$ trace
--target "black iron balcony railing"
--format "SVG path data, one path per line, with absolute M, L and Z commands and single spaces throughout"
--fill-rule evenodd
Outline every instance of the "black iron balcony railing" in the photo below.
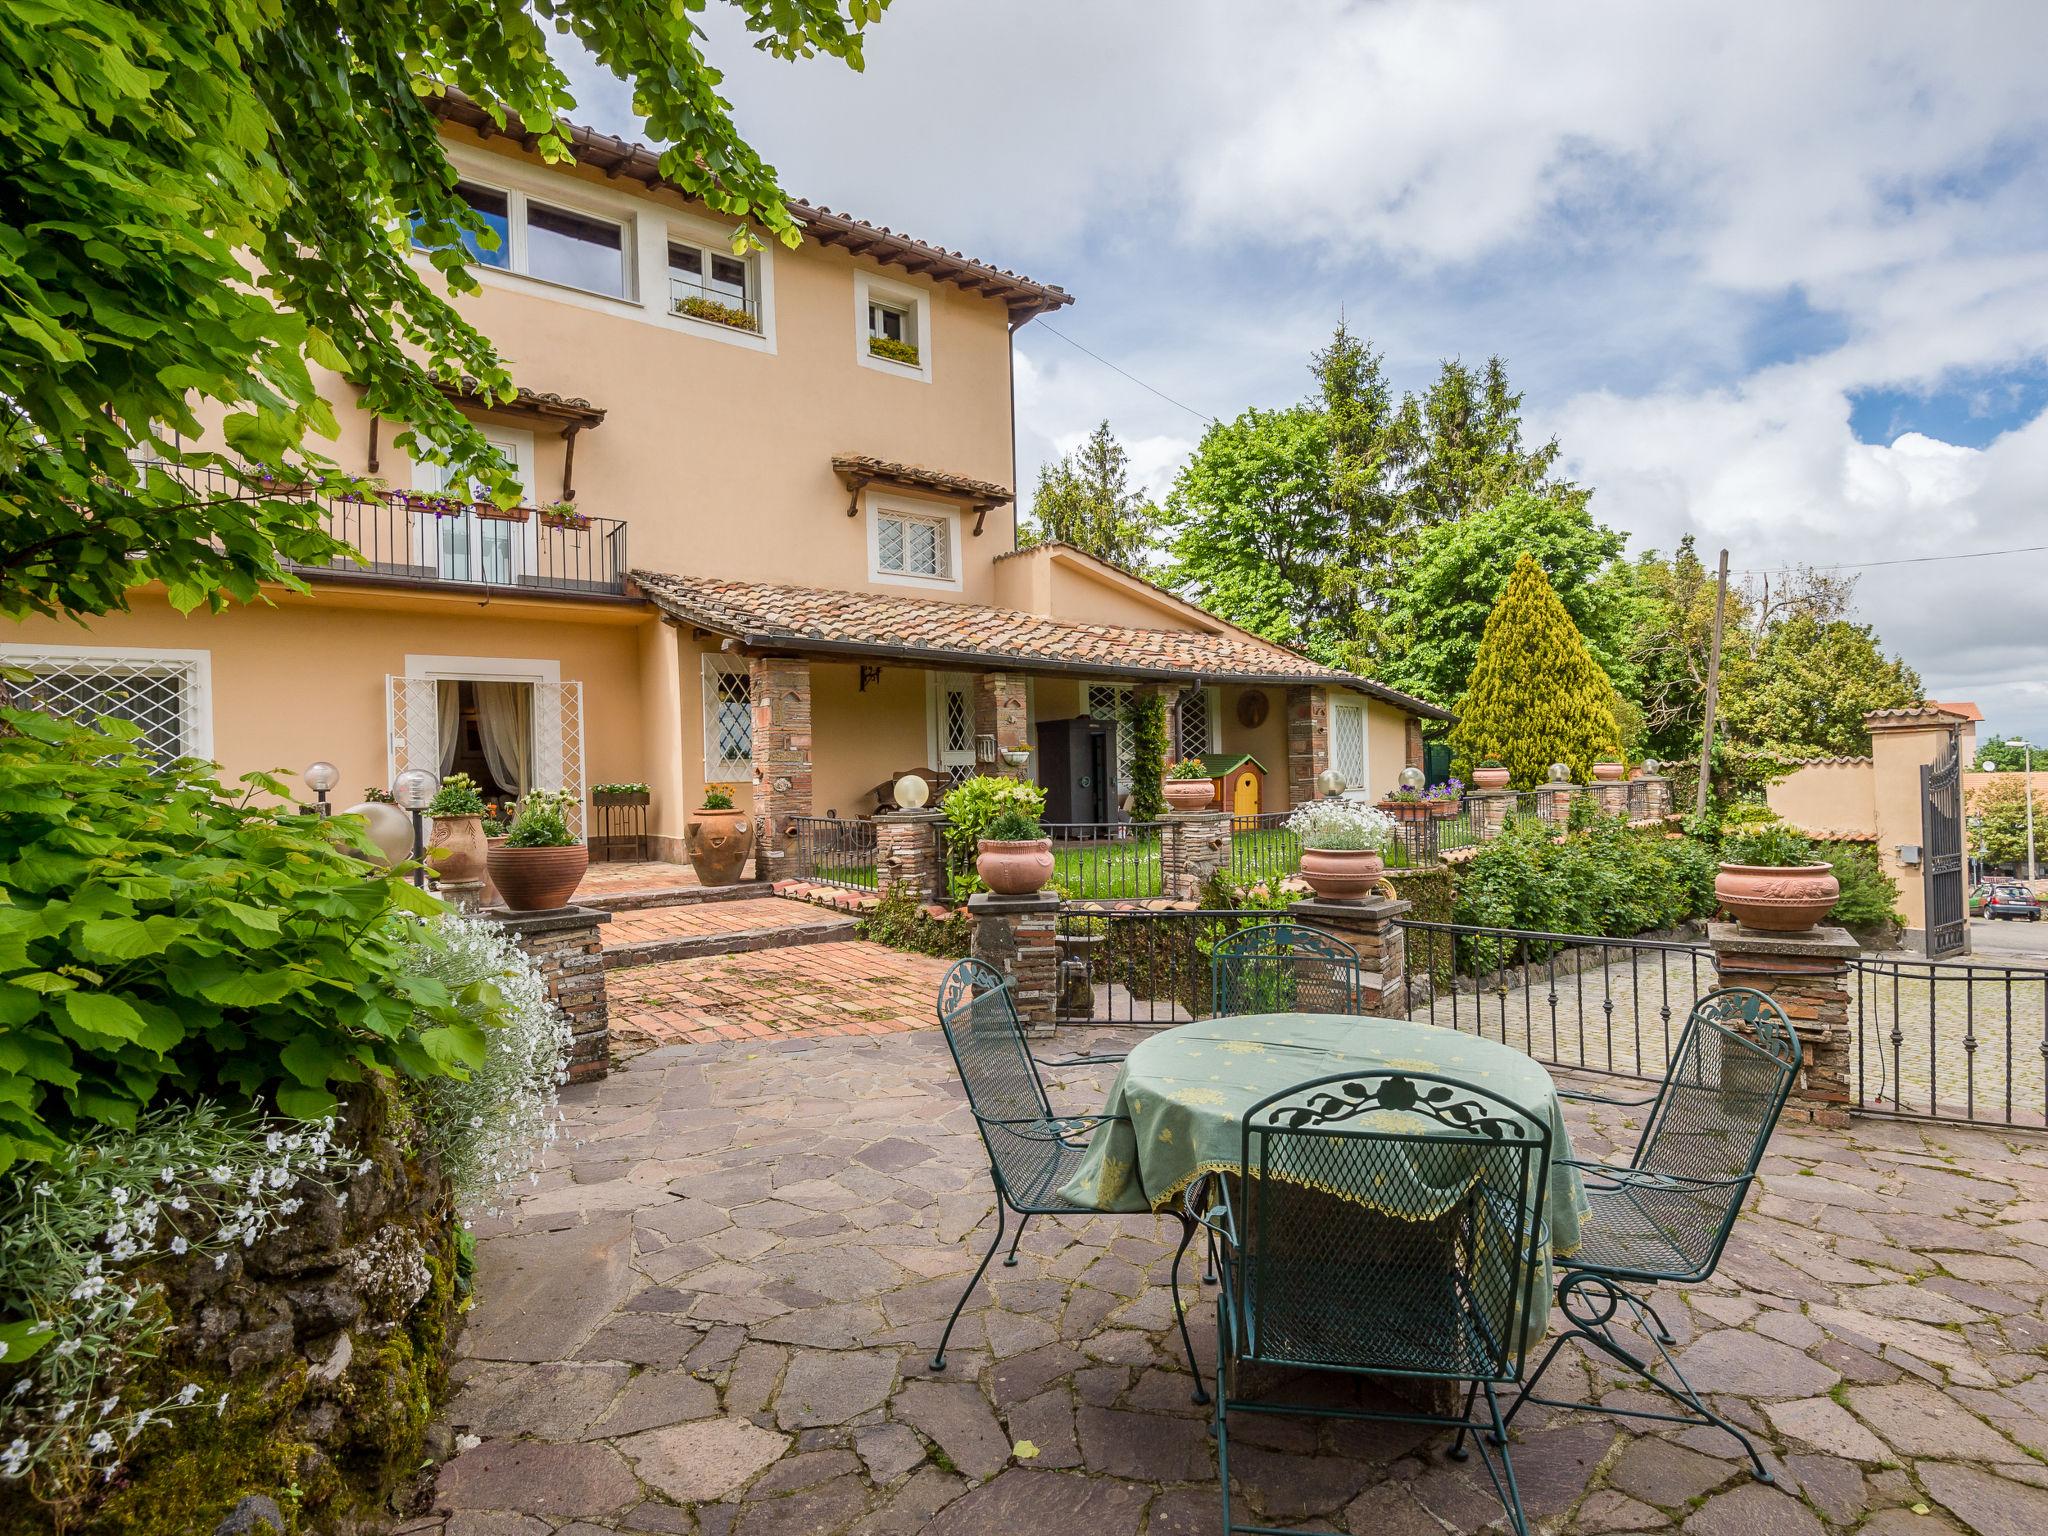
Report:
M 452 585 L 508 592 L 621 596 L 628 565 L 625 522 L 572 511 L 525 507 L 507 510 L 435 493 L 380 491 L 361 496 L 316 496 L 326 531 L 355 550 L 360 560 L 342 556 L 325 563 L 288 562 L 300 573 L 439 587 Z M 151 461 L 147 467 L 165 470 L 204 494 L 255 497 L 259 491 L 216 469 L 197 469 Z M 268 494 L 296 494 L 286 485 L 268 490 Z

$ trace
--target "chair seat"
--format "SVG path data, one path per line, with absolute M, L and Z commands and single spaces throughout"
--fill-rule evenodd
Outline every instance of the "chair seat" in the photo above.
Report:
M 1711 1267 L 1711 1250 L 1724 1210 L 1722 1201 L 1679 1190 L 1587 1190 L 1589 1212 L 1581 1223 L 1579 1245 L 1560 1261 L 1569 1268 L 1649 1280 L 1682 1280 L 1702 1277 L 1701 1270 Z
M 1051 1134 L 1072 1124 L 1056 1118 L 1028 1126 L 1029 1136 L 1009 1134 L 1001 1127 L 990 1127 L 990 1147 L 1012 1206 L 1022 1213 L 1055 1214 L 1095 1210 L 1062 1198 L 1057 1192 L 1075 1175 L 1086 1155 L 1088 1143 L 1084 1133 L 1069 1142 L 1051 1139 Z
M 1270 1363 L 1483 1380 L 1504 1379 L 1467 1306 L 1461 1279 L 1445 1267 L 1386 1264 L 1355 1258 L 1337 1263 L 1291 1260 L 1286 1287 L 1297 1299 L 1304 1289 L 1330 1295 L 1333 1305 L 1311 1311 L 1293 1303 L 1268 1311 L 1260 1307 L 1256 1287 L 1262 1266 L 1233 1267 L 1232 1280 L 1248 1273 L 1247 1292 L 1225 1299 L 1233 1309 L 1241 1356 Z M 1361 1293 L 1361 1271 L 1367 1272 L 1363 1285 L 1382 1300 L 1371 1308 L 1342 1305 L 1335 1298 Z

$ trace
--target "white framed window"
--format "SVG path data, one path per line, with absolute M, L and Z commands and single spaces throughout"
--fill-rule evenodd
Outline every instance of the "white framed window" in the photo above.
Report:
M 1087 711 L 1090 717 L 1110 724 L 1119 793 L 1128 793 L 1132 785 L 1133 754 L 1130 731 L 1126 728 L 1125 717 L 1132 690 L 1127 686 L 1092 682 L 1087 688 L 1086 698 Z
M 510 586 L 537 573 L 539 526 L 532 521 L 513 522 L 466 513 L 452 516 L 429 512 L 413 513 L 415 548 L 420 566 L 431 563 L 438 579 Z M 530 431 L 484 425 L 480 434 L 510 467 L 518 481 L 523 503 L 535 500 L 535 438 Z M 474 500 L 484 500 L 483 487 L 471 481 L 451 485 L 447 467 L 421 459 L 413 465 L 414 490 L 453 494 Z
M 1330 767 L 1347 781 L 1346 798 L 1370 798 L 1367 713 L 1365 703 L 1354 698 L 1332 698 L 1329 703 L 1328 725 Z
M 1190 756 L 1220 751 L 1220 712 L 1219 690 L 1214 687 L 1195 686 L 1181 690 L 1176 702 L 1176 737 L 1181 755 Z
M 625 300 L 633 295 L 634 220 L 600 214 L 548 196 L 531 195 L 517 186 L 466 177 L 457 183 L 455 192 L 499 236 L 495 249 L 485 249 L 478 237 L 465 232 L 460 242 L 476 264 L 603 296 Z M 415 220 L 414 243 L 421 246 Z
M 165 762 L 181 757 L 212 758 L 210 651 L 58 645 L 0 644 L 0 664 L 29 673 L 29 680 L 14 689 L 18 704 L 89 725 L 108 718 L 130 722 L 141 729 L 141 742 L 152 755 Z
M 862 365 L 901 377 L 930 382 L 932 375 L 932 344 L 929 294 L 925 290 L 894 282 L 857 269 L 854 282 L 857 359 Z
M 704 763 L 707 780 L 729 780 L 752 775 L 753 711 L 750 676 L 746 661 L 716 653 L 703 656 Z
M 878 582 L 959 590 L 960 586 L 959 514 L 932 504 L 871 494 L 868 498 L 869 552 L 870 577 Z
M 730 329 L 759 333 L 761 323 L 757 264 L 753 256 L 739 257 L 712 242 L 670 234 L 667 244 L 667 300 L 670 314 Z

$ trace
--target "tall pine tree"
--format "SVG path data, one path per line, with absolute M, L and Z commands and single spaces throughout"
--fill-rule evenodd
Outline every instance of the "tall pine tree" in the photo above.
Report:
M 1151 529 L 1159 514 L 1142 493 L 1130 485 L 1128 453 L 1104 420 L 1076 449 L 1053 464 L 1042 465 L 1031 511 L 1032 523 L 1019 529 L 1019 545 L 1024 548 L 1043 542 L 1064 542 L 1129 570 L 1142 571 L 1148 563 Z
M 1515 787 L 1530 788 L 1544 781 L 1553 762 L 1567 763 L 1578 783 L 1589 780 L 1593 761 L 1618 756 L 1622 746 L 1611 702 L 1614 692 L 1537 560 L 1524 553 L 1487 620 L 1467 688 L 1458 705 L 1459 720 L 1451 734 L 1456 770 L 1468 778 L 1470 769 L 1491 758 L 1509 767 Z

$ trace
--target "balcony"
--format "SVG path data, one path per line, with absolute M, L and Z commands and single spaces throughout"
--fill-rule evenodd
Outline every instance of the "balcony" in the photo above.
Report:
M 498 594 L 622 597 L 628 564 L 625 521 L 528 507 L 505 511 L 426 493 L 387 491 L 360 497 L 317 497 L 326 531 L 355 550 L 360 560 L 343 557 L 324 563 L 285 562 L 290 568 L 312 577 L 426 588 L 477 590 Z M 252 493 L 218 470 L 195 470 L 154 462 L 148 467 L 165 469 L 204 493 L 252 498 Z

